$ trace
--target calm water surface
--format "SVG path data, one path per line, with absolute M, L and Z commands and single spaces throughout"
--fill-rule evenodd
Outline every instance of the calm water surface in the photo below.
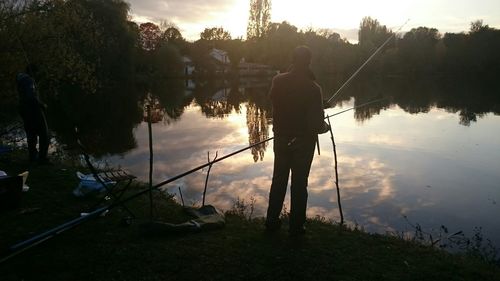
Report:
M 468 112 L 446 109 L 431 103 L 418 110 L 403 110 L 398 104 L 388 103 L 382 107 L 348 112 L 332 118 L 339 163 L 339 177 L 344 215 L 349 222 L 359 224 L 369 231 L 383 233 L 387 231 L 413 231 L 403 216 L 414 223 L 418 223 L 427 231 L 437 231 L 443 224 L 452 232 L 462 230 L 470 237 L 474 227 L 482 227 L 482 234 L 500 246 L 500 150 L 500 116 L 485 112 L 463 121 Z M 243 88 L 233 91 L 223 88 L 208 94 L 202 99 L 198 96 L 182 106 L 182 112 L 173 119 L 160 110 L 160 120 L 153 125 L 154 151 L 154 183 L 162 181 L 207 162 L 207 151 L 212 159 L 218 153 L 219 157 L 271 136 L 272 130 L 269 106 L 244 98 L 238 102 L 230 101 L 235 92 L 242 97 L 252 94 Z M 266 210 L 273 165 L 273 144 L 269 143 L 254 150 L 249 150 L 214 165 L 210 174 L 206 201 L 222 209 L 230 209 L 237 199 L 255 202 L 254 216 L 263 216 Z M 322 216 L 338 221 L 339 215 L 334 179 L 332 144 L 329 135 L 320 135 L 321 156 L 315 155 L 309 180 L 308 216 Z M 109 163 L 125 168 L 143 180 L 148 180 L 149 158 L 147 124 L 142 121 L 133 130 L 137 148 L 108 158 Z M 178 195 L 178 187 L 181 187 L 186 204 L 201 204 L 206 168 L 166 186 L 168 192 Z M 351 97 L 325 112 L 331 114 L 353 106 L 357 98 Z M 187 90 L 184 94 L 189 97 L 192 93 Z M 284 203 L 289 207 L 289 196 Z M 369 118 L 362 118 L 368 111 Z

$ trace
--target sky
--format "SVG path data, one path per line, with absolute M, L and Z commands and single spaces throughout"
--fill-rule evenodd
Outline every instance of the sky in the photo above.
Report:
M 480 19 L 491 27 L 500 28 L 500 0 L 380 0 L 376 1 L 368 0 L 272 0 L 271 21 L 276 22 L 287 21 L 301 29 L 306 29 L 311 27 L 315 29 L 325 28 L 334 30 L 352 42 L 357 41 L 357 29 L 361 20 L 365 16 L 370 16 L 393 30 L 397 30 L 406 20 L 411 19 L 403 29 L 405 31 L 421 26 L 437 28 L 441 33 L 468 31 L 471 22 Z M 132 19 L 138 22 L 152 21 L 158 23 L 163 20 L 173 23 L 178 27 L 185 38 L 193 41 L 199 39 L 199 34 L 207 27 L 221 26 L 230 32 L 233 38 L 241 37 L 245 38 L 249 6 L 249 0 L 125 0 L 130 3 Z

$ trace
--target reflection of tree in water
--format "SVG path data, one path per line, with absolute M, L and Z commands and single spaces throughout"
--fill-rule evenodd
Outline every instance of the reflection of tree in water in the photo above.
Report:
M 459 123 L 465 126 L 469 126 L 472 122 L 476 122 L 478 117 L 480 118 L 490 112 L 500 116 L 500 87 L 495 78 L 470 78 L 452 81 L 445 81 L 443 88 L 446 93 L 452 93 L 453 97 L 445 99 L 443 98 L 437 102 L 437 107 L 442 108 L 449 112 L 456 113 L 458 112 L 459 118 Z
M 245 88 L 245 93 L 248 98 L 248 102 L 246 107 L 247 111 L 246 115 L 248 132 L 249 134 L 249 144 L 253 144 L 269 138 L 269 126 L 270 120 L 271 104 L 268 97 L 269 83 L 254 84 L 254 87 Z M 266 142 L 252 148 L 251 151 L 254 161 L 256 162 L 260 159 L 262 162 L 268 143 Z
M 228 116 L 233 110 L 237 113 L 241 112 L 240 104 L 243 102 L 243 96 L 237 87 L 228 87 L 225 85 L 221 85 L 207 84 L 209 85 L 197 87 L 195 93 L 196 101 L 200 106 L 202 112 L 206 117 L 213 118 L 218 118 L 222 119 Z
M 247 110 L 246 113 L 247 124 L 249 136 L 249 144 L 253 144 L 264 140 L 269 138 L 269 130 L 267 120 L 267 111 L 257 106 L 255 103 L 249 102 L 246 107 Z M 251 148 L 251 152 L 253 156 L 254 162 L 257 162 L 260 158 L 261 162 L 263 160 L 265 151 L 267 146 L 267 142 Z
M 372 117 L 393 104 L 397 105 L 406 112 L 413 114 L 429 112 L 434 107 L 446 110 L 451 113 L 458 113 L 461 125 L 469 126 L 472 122 L 476 122 L 478 118 L 488 113 L 500 114 L 500 86 L 489 79 L 482 77 L 445 77 L 403 77 L 393 78 L 361 77 L 348 88 L 348 92 L 342 97 L 354 97 L 356 106 L 386 96 L 386 100 L 355 109 L 354 115 L 357 121 L 362 122 Z
M 144 103 L 144 107 L 143 120 L 144 122 L 148 122 L 148 115 L 147 108 L 149 107 L 150 109 L 151 123 L 158 123 L 164 120 L 165 114 L 165 110 L 160 103 L 157 97 L 152 97 L 154 96 L 149 95 Z
M 228 102 L 228 99 L 230 91 L 228 88 L 222 88 L 217 91 L 208 99 L 202 105 L 202 112 L 208 117 L 212 117 L 223 118 L 227 116 L 231 113 L 234 108 L 233 105 Z M 239 106 L 238 109 L 239 111 Z
M 197 103 L 199 104 L 204 115 L 210 118 L 224 118 L 233 112 L 240 113 L 242 103 L 247 102 L 246 109 L 247 126 L 249 135 L 249 143 L 252 144 L 263 140 L 269 137 L 268 119 L 270 104 L 267 98 L 267 93 L 269 84 L 267 81 L 260 84 L 252 84 L 242 87 L 236 80 L 228 87 L 218 87 L 214 84 L 200 87 L 195 94 Z M 263 159 L 267 144 L 267 142 L 251 149 L 252 154 L 255 162 Z
M 365 81 L 361 79 L 358 83 L 354 84 L 351 89 L 351 92 L 355 98 L 354 107 L 359 106 L 361 107 L 354 110 L 354 114 L 355 120 L 361 123 L 371 118 L 375 115 L 378 115 L 383 110 L 389 107 L 390 103 L 389 99 L 374 103 L 367 106 L 360 106 L 361 105 L 383 97 L 380 90 L 381 84 L 379 80 L 367 80 Z
M 243 93 L 240 89 L 237 84 L 236 85 L 232 85 L 228 95 L 227 100 L 228 106 L 232 108 L 238 114 L 242 113 L 241 112 L 241 104 L 245 99 Z
M 461 111 L 460 111 L 459 115 L 460 119 L 459 123 L 462 125 L 466 126 L 470 126 L 471 121 L 472 122 L 476 122 L 477 120 L 477 115 L 473 112 L 471 112 L 466 109 Z
M 193 99 L 190 92 L 186 90 L 184 85 L 184 81 L 179 79 L 164 79 L 154 84 L 151 88 L 151 93 L 154 98 L 159 105 L 157 111 L 162 113 L 162 120 L 167 124 L 171 123 L 178 120 L 184 112 L 185 107 L 191 103 Z
M 133 129 L 142 119 L 142 108 L 138 106 L 140 93 L 135 91 L 134 87 L 123 86 L 107 90 L 93 94 L 86 93 L 73 89 L 65 89 L 65 91 L 61 91 L 56 101 L 49 101 L 49 109 L 48 120 L 50 128 L 55 134 L 58 143 L 68 148 L 74 147 L 75 143 L 75 127 L 79 127 L 79 136 L 89 153 L 95 156 L 100 157 L 107 154 L 120 154 L 136 147 L 136 141 L 133 134 Z

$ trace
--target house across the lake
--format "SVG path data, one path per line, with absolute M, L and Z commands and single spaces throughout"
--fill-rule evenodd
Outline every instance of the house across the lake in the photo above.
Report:
M 195 68 L 194 62 L 188 57 L 187 56 L 183 56 L 182 58 L 184 66 L 184 74 L 186 77 L 191 76 L 194 74 Z
M 209 52 L 210 62 L 213 67 L 213 71 L 216 76 L 226 76 L 226 75 L 243 77 L 248 76 L 274 76 L 278 72 L 270 67 L 272 66 L 256 63 L 246 62 L 244 58 L 242 58 L 238 65 L 237 72 L 235 72 L 233 68 L 227 51 L 215 48 L 212 48 Z M 196 69 L 195 64 L 189 57 L 183 56 L 184 68 L 184 75 L 187 77 L 192 76 L 196 76 L 197 72 L 199 75 L 199 73 Z
M 243 61 L 239 63 L 238 67 L 238 71 L 240 76 L 273 76 L 277 74 L 277 71 L 272 69 L 269 65 L 260 64 L 256 63 L 249 63 L 242 60 Z

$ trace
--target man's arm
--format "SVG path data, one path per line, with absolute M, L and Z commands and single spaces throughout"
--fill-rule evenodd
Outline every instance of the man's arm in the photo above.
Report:
M 40 100 L 37 93 L 36 84 L 33 78 L 29 77 L 27 77 L 23 79 L 22 87 L 22 91 L 23 91 L 25 96 L 26 102 L 32 105 L 41 109 L 45 110 L 47 106 L 42 102 Z
M 280 88 L 277 86 L 279 78 L 277 74 L 272 80 L 271 87 L 268 94 L 269 98 L 272 100 L 276 97 L 278 88 Z
M 313 133 L 318 134 L 324 133 L 328 130 L 325 127 L 324 116 L 323 101 L 323 97 L 321 87 L 316 84 L 315 90 L 312 97 L 308 110 L 307 119 L 308 117 L 308 126 Z

